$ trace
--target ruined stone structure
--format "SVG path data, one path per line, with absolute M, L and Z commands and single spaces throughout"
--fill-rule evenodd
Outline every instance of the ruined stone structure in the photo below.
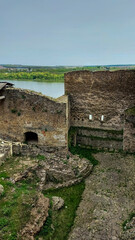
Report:
M 113 72 L 105 71 L 96 72 L 84 71 L 77 71 L 75 72 L 70 72 L 65 74 L 65 89 L 66 93 L 69 97 L 70 105 L 70 125 L 76 128 L 74 136 L 74 144 L 85 145 L 97 148 L 122 149 L 129 151 L 135 151 L 135 137 L 131 133 L 135 131 L 134 128 L 135 119 L 133 116 L 133 111 L 129 111 L 130 113 L 130 123 L 125 114 L 128 109 L 135 107 L 135 71 L 117 71 Z
M 67 106 L 67 96 L 65 96 L 56 100 L 52 99 L 40 94 L 30 91 L 13 88 L 7 88 L 3 89 L 2 93 L 5 97 L 5 99 L 0 101 L 0 137 L 4 139 L 8 139 L 14 141 L 25 142 L 29 143 L 29 142 L 33 143 L 37 145 L 56 149 L 67 148 L 68 119 L 67 115 L 68 111 Z
M 39 146 L 55 149 L 68 149 L 68 130 L 71 129 L 71 144 L 77 144 L 94 148 L 114 149 L 135 152 L 135 71 L 124 71 L 111 72 L 107 71 L 98 72 L 82 71 L 69 72 L 65 74 L 65 95 L 57 99 L 53 99 L 31 91 L 18 89 L 10 87 L 6 88 L 6 85 L 0 89 L 0 96 L 5 96 L 0 98 L 0 137 L 4 139 L 15 141 L 33 143 Z

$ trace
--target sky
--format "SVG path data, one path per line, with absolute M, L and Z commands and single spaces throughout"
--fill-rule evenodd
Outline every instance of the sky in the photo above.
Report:
M 135 64 L 135 0 L 0 0 L 0 64 L 14 64 L 37 65 L 48 66 L 63 65 L 70 66 L 93 65 L 129 64 Z

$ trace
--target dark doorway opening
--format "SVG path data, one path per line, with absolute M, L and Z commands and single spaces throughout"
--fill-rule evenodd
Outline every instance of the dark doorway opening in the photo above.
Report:
M 37 143 L 38 141 L 38 135 L 36 133 L 32 132 L 27 132 L 23 135 L 25 135 L 25 142 L 32 143 Z

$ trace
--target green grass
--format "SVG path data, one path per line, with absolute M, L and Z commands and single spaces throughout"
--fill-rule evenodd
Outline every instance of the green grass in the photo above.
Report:
M 65 204 L 63 208 L 57 211 L 52 210 L 52 207 L 49 213 L 49 216 L 43 227 L 40 232 L 36 237 L 36 240 L 40 237 L 41 237 L 45 240 L 66 240 L 73 224 L 74 223 L 74 219 L 76 215 L 76 210 L 80 202 L 82 194 L 84 190 L 85 186 L 84 182 L 82 182 L 78 184 L 70 187 L 59 189 L 44 191 L 44 195 L 47 197 L 52 198 L 52 196 L 58 196 L 64 199 Z
M 127 223 L 129 223 L 133 218 L 134 216 L 135 218 L 135 212 L 132 212 L 129 216 L 129 218 L 124 221 L 122 225 L 123 231 L 125 231 L 129 229 L 131 228 L 127 226 L 126 227 Z
M 0 239 L 7 240 L 17 239 L 17 232 L 19 232 L 25 225 L 28 221 L 30 216 L 30 213 L 32 206 L 36 193 L 36 189 L 31 187 L 29 184 L 21 183 L 17 184 L 12 184 L 9 186 L 5 188 L 5 193 L 3 197 L 1 197 L 0 202 Z
M 9 178 L 12 177 L 15 173 L 20 172 L 24 170 L 23 166 L 19 168 L 17 168 L 19 157 L 13 157 L 6 159 L 6 161 L 1 165 L 0 170 L 0 184 L 2 184 L 4 188 L 4 192 L 0 197 L 0 239 L 5 240 L 13 240 L 17 239 L 17 234 L 25 225 L 28 221 L 30 216 L 30 212 L 32 207 L 32 205 L 35 201 L 35 200 L 37 193 L 37 178 L 35 177 L 30 181 L 31 180 L 24 181 L 24 180 L 15 184 L 12 183 Z
M 128 109 L 124 112 L 126 112 L 126 115 L 131 115 L 135 116 L 135 107 Z
M 45 160 L 46 159 L 44 155 L 38 155 L 37 158 L 39 161 Z
M 92 151 L 91 150 L 86 148 L 82 148 L 78 146 L 74 147 L 72 146 L 71 145 L 70 150 L 72 154 L 76 154 L 79 155 L 80 158 L 87 158 L 93 165 L 97 165 L 98 163 L 98 162 L 94 157 L 92 154 Z

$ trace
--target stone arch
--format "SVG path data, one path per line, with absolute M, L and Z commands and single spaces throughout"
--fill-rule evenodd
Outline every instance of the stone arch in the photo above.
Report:
M 30 132 L 25 132 L 24 134 L 25 142 L 32 143 L 37 143 L 38 141 L 38 135 L 34 132 L 28 131 Z

